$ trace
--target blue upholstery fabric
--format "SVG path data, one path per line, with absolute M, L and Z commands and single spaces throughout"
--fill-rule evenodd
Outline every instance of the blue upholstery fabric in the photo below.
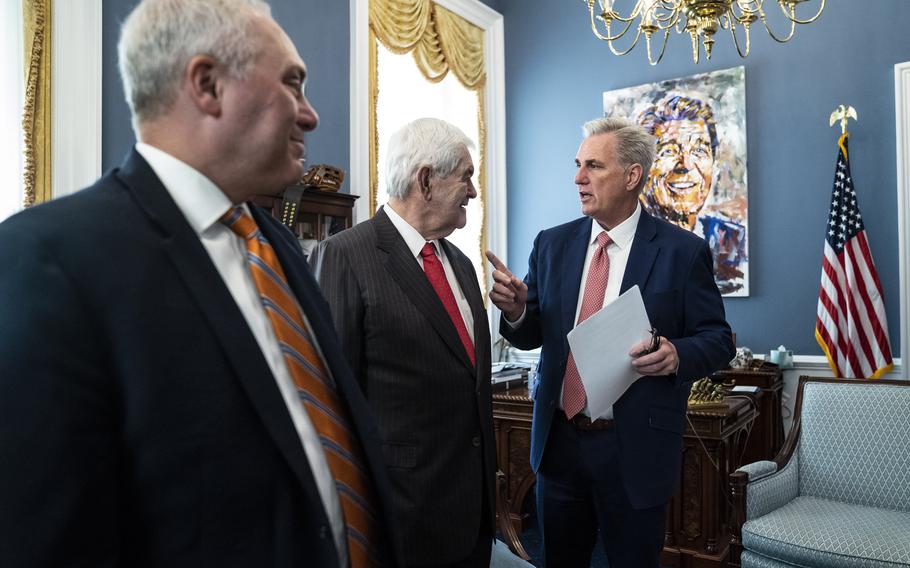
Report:
M 756 481 L 762 478 L 777 472 L 777 466 L 776 462 L 765 460 L 760 461 L 742 466 L 738 471 L 742 471 L 747 473 L 750 482 Z
M 799 493 L 844 502 L 910 512 L 910 388 L 887 385 L 871 385 L 835 383 L 806 383 L 801 416 Z
M 768 514 L 745 523 L 742 529 L 742 540 L 745 548 L 772 559 L 798 566 L 810 566 L 834 568 L 910 566 L 910 513 L 906 512 L 850 504 L 813 497 L 800 496 L 788 504 Z
M 780 562 L 764 556 L 746 550 L 742 552 L 741 561 L 741 568 L 791 568 L 793 565 Z
M 798 452 L 794 452 L 793 456 L 784 468 L 774 474 L 763 477 L 753 483 L 750 478 L 746 493 L 746 519 L 754 519 L 781 507 L 797 497 L 799 488 L 799 481 Z M 749 471 L 748 466 L 744 466 L 740 471 Z

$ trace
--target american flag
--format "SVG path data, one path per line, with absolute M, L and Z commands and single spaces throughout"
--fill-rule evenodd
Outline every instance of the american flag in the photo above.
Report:
M 843 134 L 838 142 L 839 148 L 824 247 L 824 254 L 816 322 L 816 338 L 826 355 L 836 377 L 877 378 L 891 370 L 893 366 L 881 285 L 873 261 L 851 176 L 847 150 L 847 134 Z

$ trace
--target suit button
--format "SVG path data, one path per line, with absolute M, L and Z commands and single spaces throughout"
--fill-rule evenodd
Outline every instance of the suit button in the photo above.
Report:
M 327 526 L 323 525 L 321 525 L 318 530 L 318 535 L 320 539 L 326 539 L 328 535 L 328 530 Z
M 478 447 L 482 444 L 481 443 L 480 437 L 476 436 L 472 438 L 472 443 L 474 447 Z

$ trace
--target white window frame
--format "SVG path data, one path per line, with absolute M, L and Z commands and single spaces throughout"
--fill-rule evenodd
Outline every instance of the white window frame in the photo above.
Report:
M 906 225 L 910 220 L 910 62 L 895 64 L 896 143 L 897 159 L 897 190 L 899 242 L 900 306 L 900 361 L 909 356 L 910 348 L 910 303 L 907 298 L 910 293 L 910 243 L 910 232 Z M 895 359 L 895 367 L 903 366 Z

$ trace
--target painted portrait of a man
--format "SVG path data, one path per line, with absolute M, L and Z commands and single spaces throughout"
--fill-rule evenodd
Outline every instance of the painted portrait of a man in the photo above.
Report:
M 656 137 L 656 153 L 647 184 L 642 192 L 641 203 L 648 212 L 688 230 L 700 233 L 708 240 L 713 254 L 717 280 L 722 293 L 735 290 L 734 282 L 743 276 L 740 266 L 745 259 L 745 227 L 733 220 L 710 214 L 700 215 L 713 188 L 715 166 L 718 144 L 717 131 L 713 111 L 709 103 L 690 96 L 670 94 L 648 108 L 639 115 L 638 122 Z
M 718 288 L 726 296 L 747 296 L 748 290 L 747 209 L 745 136 L 744 68 L 731 69 L 605 92 L 604 97 L 604 115 L 628 117 L 645 127 L 656 138 L 656 154 L 640 203 L 648 213 L 696 233 L 707 240 L 712 251 Z

